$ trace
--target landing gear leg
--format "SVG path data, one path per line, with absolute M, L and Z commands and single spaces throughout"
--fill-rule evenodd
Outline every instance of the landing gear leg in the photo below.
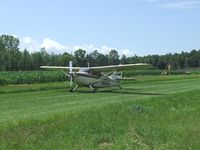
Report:
M 93 92 L 94 92 L 95 94 L 98 89 L 96 87 Z
M 97 89 L 95 88 L 91 85 L 89 85 L 90 89 L 95 93 Z
M 74 92 L 79 86 L 80 85 L 76 85 L 75 87 L 70 89 L 70 92 Z

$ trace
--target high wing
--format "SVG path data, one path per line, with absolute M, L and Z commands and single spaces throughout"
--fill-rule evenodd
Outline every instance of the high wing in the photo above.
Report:
M 114 70 L 118 71 L 129 70 L 133 70 L 131 69 L 138 70 L 143 70 L 148 69 L 152 67 L 150 64 L 142 63 L 139 63 L 135 64 L 122 64 L 118 65 L 104 66 L 93 67 L 89 67 L 90 70 L 105 72 L 111 71 Z
M 89 67 L 72 67 L 72 71 L 76 71 L 76 72 L 80 70 L 82 68 L 87 69 L 85 70 L 90 70 L 102 72 L 117 71 L 130 70 L 134 69 L 135 70 L 143 70 L 148 69 L 152 67 L 150 64 L 142 63 L 139 63 L 135 64 L 125 64 L 115 65 L 105 66 Z M 43 69 L 54 70 L 69 70 L 70 68 L 70 67 L 54 66 L 42 66 L 39 68 Z
M 68 70 L 71 68 L 69 67 L 55 66 L 40 66 L 41 69 L 56 70 Z M 72 67 L 72 71 L 79 71 L 80 67 Z

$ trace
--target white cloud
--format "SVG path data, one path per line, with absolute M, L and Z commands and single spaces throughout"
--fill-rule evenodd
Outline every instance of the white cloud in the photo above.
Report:
M 199 8 L 200 6 L 200 1 L 196 0 L 194 1 L 178 1 L 169 3 L 165 3 L 158 6 L 165 8 L 180 9 L 186 9 Z
M 42 45 L 41 46 L 41 47 L 45 47 L 47 49 L 63 49 L 66 47 L 62 45 L 55 41 L 48 38 L 45 38 L 43 41 Z
M 136 54 L 132 53 L 134 52 L 128 49 L 127 49 L 120 51 L 120 53 L 121 57 L 123 55 L 128 56 L 132 56 Z
M 158 0 L 146 0 L 146 2 L 156 2 Z
M 41 46 L 41 48 L 45 48 L 49 53 L 63 53 L 63 51 L 68 50 L 68 47 L 65 46 L 55 41 L 48 38 L 45 38 L 42 43 Z
M 32 39 L 31 37 L 26 37 L 22 39 L 24 43 L 29 44 L 31 43 Z
M 119 0 L 119 3 L 123 4 L 138 3 L 148 3 L 154 6 L 163 8 L 178 9 L 190 9 L 199 8 L 200 6 L 200 0 L 170 0 L 166 1 L 162 0 Z
M 138 2 L 148 2 L 152 3 L 158 1 L 156 0 L 118 0 L 118 3 L 123 4 L 131 3 Z
M 132 51 L 128 49 L 121 50 L 116 48 L 112 48 L 105 45 L 101 46 L 102 47 L 97 47 L 91 44 L 79 45 L 65 45 L 61 44 L 58 42 L 54 40 L 47 38 L 43 38 L 45 39 L 41 42 L 39 42 L 35 40 L 30 37 L 22 37 L 24 38 L 19 38 L 20 40 L 20 46 L 21 50 L 28 49 L 31 53 L 33 52 L 40 51 L 41 48 L 45 48 L 48 53 L 61 54 L 65 52 L 67 52 L 71 54 L 75 53 L 73 52 L 79 49 L 83 49 L 86 50 L 87 53 L 90 53 L 96 50 L 100 53 L 104 54 L 104 55 L 109 53 L 110 51 L 110 50 L 114 49 L 118 51 L 119 55 L 123 55 L 130 56 L 134 55 Z
M 22 50 L 27 49 L 31 52 L 34 52 L 40 50 L 40 43 L 39 43 L 35 40 L 34 40 L 30 37 L 22 37 L 24 38 L 19 38 L 20 42 L 20 47 Z

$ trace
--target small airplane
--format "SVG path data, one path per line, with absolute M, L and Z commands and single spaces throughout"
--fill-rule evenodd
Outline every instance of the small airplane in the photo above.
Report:
M 39 67 L 42 69 L 55 70 L 59 70 L 61 71 L 69 78 L 70 82 L 70 92 L 74 92 L 79 86 L 84 86 L 88 87 L 94 92 L 100 88 L 107 87 L 119 87 L 121 90 L 122 88 L 120 85 L 120 80 L 122 80 L 125 78 L 122 78 L 122 72 L 123 70 L 142 69 L 146 69 L 150 67 L 150 65 L 145 63 L 131 64 L 125 64 L 115 65 L 105 66 L 89 67 L 89 64 L 88 67 L 73 67 L 72 65 L 72 61 L 69 62 L 69 67 L 53 66 L 43 66 Z M 69 70 L 69 72 L 65 72 L 64 70 Z M 73 86 L 74 83 L 77 86 Z

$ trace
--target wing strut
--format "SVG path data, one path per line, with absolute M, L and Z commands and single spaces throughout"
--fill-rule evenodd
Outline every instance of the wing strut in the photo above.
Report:
M 70 89 L 70 92 L 74 92 L 79 86 L 80 85 L 76 85 L 75 87 Z
M 100 78 L 95 81 L 94 83 L 95 83 L 101 80 L 106 78 L 107 77 L 115 71 L 117 70 L 115 69 L 111 71 Z

